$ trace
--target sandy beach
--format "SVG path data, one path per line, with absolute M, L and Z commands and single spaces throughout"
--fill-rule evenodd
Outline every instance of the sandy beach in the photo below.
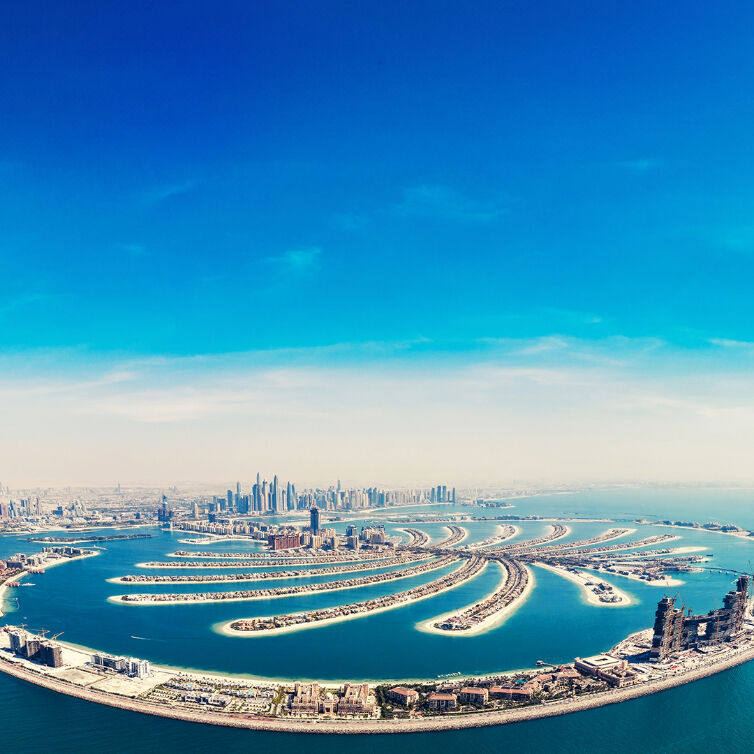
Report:
M 668 576 L 662 579 L 647 580 L 641 578 L 636 574 L 631 573 L 627 574 L 619 573 L 607 570 L 599 569 L 585 569 L 594 573 L 603 574 L 636 581 L 650 586 L 663 587 L 670 587 L 684 585 L 686 581 Z
M 583 597 L 588 604 L 597 607 L 623 607 L 631 605 L 635 601 L 629 595 L 617 588 L 609 582 L 601 578 L 597 579 L 607 584 L 613 588 L 613 593 L 620 598 L 620 602 L 602 602 L 586 584 L 588 582 L 594 581 L 595 577 L 585 574 L 577 575 L 564 568 L 554 567 L 544 563 L 536 562 L 533 565 L 552 572 L 564 578 L 581 587 Z
M 629 535 L 635 533 L 638 529 L 627 529 L 627 530 L 599 540 L 592 545 L 579 544 L 579 542 L 569 543 L 563 543 L 558 546 L 562 549 L 568 549 L 584 547 L 602 547 L 604 544 Z M 608 530 L 602 534 L 607 534 L 609 530 Z
M 631 558 L 661 558 L 676 555 L 694 553 L 706 551 L 710 548 L 699 546 L 685 546 L 687 547 L 669 548 L 668 553 L 653 555 L 646 555 L 645 553 L 639 552 L 631 555 Z
M 457 524 L 456 524 L 462 532 L 461 538 L 447 547 L 454 547 L 459 545 L 467 539 L 469 535 L 469 531 L 465 528 Z M 430 546 L 436 547 L 437 546 L 443 546 L 443 542 L 445 542 L 449 537 L 451 531 L 449 527 L 445 526 L 445 530 L 448 532 L 448 536 L 444 537 L 442 540 L 434 541 L 430 541 Z
M 7 597 L 6 596 L 7 591 L 14 587 L 8 587 L 8 581 L 19 581 L 29 574 L 27 571 L 22 571 L 15 576 L 11 576 L 4 580 L 0 585 L 0 618 L 4 616 L 3 605 Z
M 517 537 L 521 534 L 521 528 L 512 524 L 499 524 L 497 528 L 497 535 L 479 543 L 473 542 L 468 545 L 468 549 L 478 549 L 483 550 L 487 548 L 493 548 L 511 540 Z M 513 530 L 509 535 L 503 537 L 502 532 L 505 530 L 506 526 L 510 526 Z
M 440 623 L 446 619 L 464 612 L 478 603 L 490 597 L 490 593 L 477 601 L 466 606 L 422 622 L 416 624 L 416 629 L 423 632 L 452 637 L 459 637 L 478 636 L 496 628 L 503 623 L 526 602 L 535 586 L 535 576 L 529 567 L 525 565 L 528 575 L 528 580 L 525 588 L 521 595 L 512 602 L 498 611 L 488 616 L 479 623 L 464 631 L 448 631 L 437 628 L 435 624 Z M 502 588 L 507 581 L 504 569 L 500 564 L 496 564 L 502 572 L 503 576 L 493 592 Z

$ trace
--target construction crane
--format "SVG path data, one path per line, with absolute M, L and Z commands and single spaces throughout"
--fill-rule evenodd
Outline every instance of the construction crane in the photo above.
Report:
M 58 639 L 58 637 L 64 633 L 63 631 L 62 631 L 55 634 L 51 637 L 51 641 L 54 641 Z

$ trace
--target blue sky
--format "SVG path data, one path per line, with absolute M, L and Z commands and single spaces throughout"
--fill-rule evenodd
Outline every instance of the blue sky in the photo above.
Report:
M 417 378 L 478 363 L 546 367 L 622 363 L 622 374 L 745 375 L 751 366 L 754 189 L 752 7 L 745 3 L 489 2 L 319 2 L 60 3 L 29 1 L 6 9 L 0 35 L 0 356 L 7 378 L 32 373 L 36 380 L 94 372 L 119 374 L 163 358 L 183 380 L 191 362 L 207 380 L 243 367 L 251 384 L 258 369 L 339 368 L 411 369 Z M 142 390 L 154 389 L 152 371 Z

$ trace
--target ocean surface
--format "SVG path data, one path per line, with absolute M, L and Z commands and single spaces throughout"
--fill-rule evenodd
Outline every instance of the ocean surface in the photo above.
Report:
M 64 632 L 60 639 L 114 653 L 142 657 L 159 664 L 274 678 L 336 680 L 431 678 L 444 673 L 474 674 L 533 666 L 538 658 L 554 663 L 604 651 L 631 632 L 651 626 L 657 601 L 668 591 L 697 613 L 717 607 L 735 576 L 711 571 L 682 576 L 686 584 L 666 590 L 610 575 L 610 581 L 637 599 L 629 608 L 597 608 L 583 602 L 577 585 L 535 568 L 536 586 L 529 600 L 500 627 L 477 637 L 437 636 L 416 631 L 416 624 L 470 603 L 493 590 L 500 577 L 495 567 L 458 588 L 413 605 L 339 624 L 279 636 L 242 638 L 221 636 L 216 624 L 239 617 L 289 612 L 364 599 L 439 578 L 440 571 L 386 584 L 307 597 L 207 605 L 128 606 L 109 603 L 106 597 L 131 591 L 198 591 L 196 585 L 128 586 L 108 583 L 106 579 L 141 571 L 135 563 L 163 559 L 174 549 L 252 551 L 260 548 L 240 542 L 217 543 L 201 547 L 177 542 L 192 535 L 143 529 L 150 539 L 103 543 L 101 556 L 64 565 L 25 579 L 36 586 L 11 590 L 0 623 L 26 623 L 29 628 Z M 662 693 L 592 711 L 514 725 L 436 733 L 353 737 L 243 731 L 160 719 L 75 700 L 0 674 L 0 712 L 2 751 L 27 752 L 178 751 L 247 751 L 266 746 L 285 753 L 303 746 L 314 752 L 409 750 L 419 753 L 446 748 L 482 751 L 614 751 L 619 748 L 654 752 L 720 750 L 731 752 L 754 750 L 754 723 L 750 711 L 754 687 L 754 662 L 718 675 Z M 715 489 L 628 489 L 517 499 L 508 513 L 522 515 L 608 517 L 627 522 L 637 517 L 729 521 L 754 530 L 754 491 Z M 636 533 L 616 542 L 667 532 L 681 537 L 667 547 L 701 546 L 711 566 L 749 571 L 754 557 L 754 541 L 704 532 L 640 526 Z M 454 510 L 479 516 L 497 513 L 462 506 L 389 510 L 387 517 Z M 41 548 L 19 537 L 0 537 L 0 556 Z M 573 523 L 570 541 L 595 536 L 611 526 L 604 523 Z M 466 543 L 493 535 L 495 522 L 464 524 L 471 534 Z M 535 538 L 549 527 L 544 522 L 523 522 L 519 539 Z M 415 524 L 438 540 L 447 534 L 440 524 Z M 235 589 L 245 585 L 202 585 L 201 591 Z M 265 581 L 264 586 L 291 585 L 297 580 Z M 401 524 L 386 525 L 394 532 Z

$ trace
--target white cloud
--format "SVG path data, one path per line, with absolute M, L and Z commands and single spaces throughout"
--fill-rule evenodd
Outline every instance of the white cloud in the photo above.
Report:
M 93 482 L 124 478 L 163 482 L 189 478 L 211 480 L 249 476 L 257 468 L 281 471 L 303 484 L 323 481 L 340 473 L 367 482 L 406 483 L 443 478 L 460 485 L 504 482 L 522 478 L 552 480 L 614 479 L 751 481 L 750 458 L 754 444 L 754 391 L 749 370 L 725 367 L 713 353 L 707 364 L 665 347 L 648 350 L 646 342 L 627 339 L 590 343 L 558 338 L 509 342 L 459 358 L 448 352 L 415 358 L 389 344 L 337 344 L 322 348 L 255 354 L 91 361 L 64 377 L 47 368 L 31 380 L 19 376 L 22 355 L 0 358 L 0 458 L 14 478 L 2 481 L 20 485 L 44 479 L 58 483 Z
M 754 342 L 719 338 L 711 338 L 708 343 L 724 348 L 733 349 L 754 349 Z

